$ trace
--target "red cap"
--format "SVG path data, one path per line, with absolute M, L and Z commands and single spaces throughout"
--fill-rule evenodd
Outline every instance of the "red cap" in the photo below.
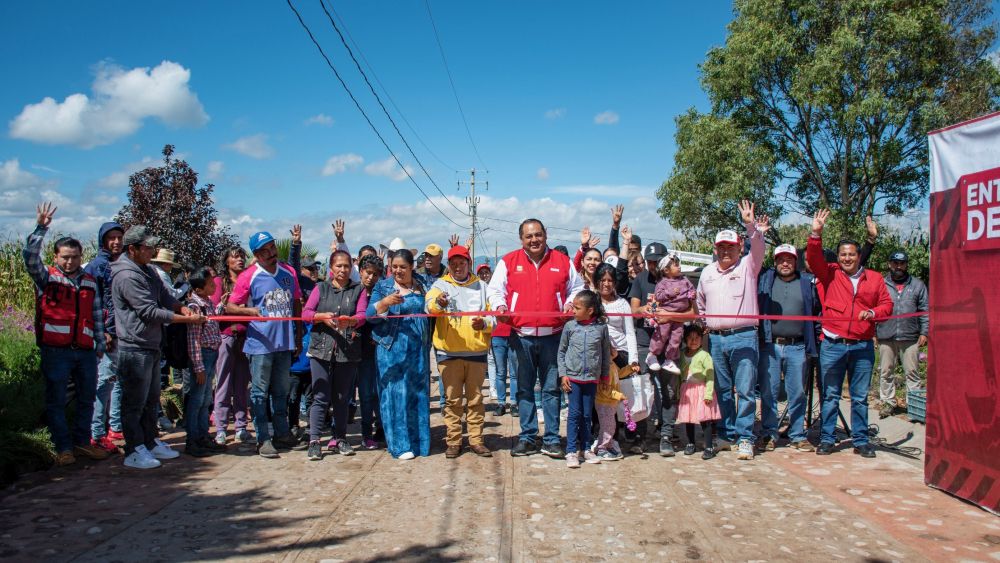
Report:
M 477 265 L 475 272 L 476 271 L 477 273 L 483 269 L 491 269 L 491 265 L 484 263 Z
M 459 256 L 465 258 L 471 262 L 469 251 L 465 246 L 458 245 L 451 248 L 448 253 L 448 260 Z

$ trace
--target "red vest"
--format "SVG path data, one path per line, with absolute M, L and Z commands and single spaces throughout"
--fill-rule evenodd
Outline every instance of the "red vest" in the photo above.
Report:
M 36 339 L 39 346 L 64 347 L 74 347 L 86 350 L 95 349 L 93 307 L 97 288 L 96 279 L 85 273 L 81 275 L 78 287 L 57 268 L 50 265 L 48 269 L 49 281 L 45 288 L 38 296 L 36 302 Z
M 516 315 L 516 311 L 535 312 L 561 312 L 567 298 L 566 289 L 569 279 L 571 265 L 568 258 L 560 252 L 549 249 L 537 268 L 522 248 L 502 257 L 507 270 L 507 305 L 508 311 L 515 314 L 511 315 L 511 324 L 514 328 L 531 327 L 561 328 L 568 319 L 559 317 L 523 317 Z

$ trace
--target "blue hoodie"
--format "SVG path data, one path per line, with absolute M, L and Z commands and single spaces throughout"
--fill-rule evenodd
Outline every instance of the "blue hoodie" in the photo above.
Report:
M 115 337 L 114 306 L 111 295 L 111 271 L 110 264 L 119 257 L 113 256 L 104 244 L 104 238 L 108 232 L 117 229 L 124 234 L 125 230 L 118 222 L 105 222 L 100 228 L 98 236 L 98 241 L 100 248 L 96 257 L 87 264 L 85 272 L 95 278 L 104 308 L 104 315 L 105 331 Z

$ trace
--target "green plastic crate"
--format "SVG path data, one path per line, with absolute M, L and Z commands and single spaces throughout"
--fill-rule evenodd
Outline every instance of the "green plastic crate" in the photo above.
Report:
M 926 423 L 926 389 L 921 389 L 907 392 L 907 412 L 909 420 Z

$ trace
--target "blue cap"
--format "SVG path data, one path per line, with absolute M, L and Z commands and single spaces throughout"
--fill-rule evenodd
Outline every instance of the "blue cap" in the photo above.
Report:
M 252 253 L 254 253 L 262 247 L 270 242 L 274 241 L 273 237 L 269 232 L 261 231 L 250 236 L 249 245 Z

